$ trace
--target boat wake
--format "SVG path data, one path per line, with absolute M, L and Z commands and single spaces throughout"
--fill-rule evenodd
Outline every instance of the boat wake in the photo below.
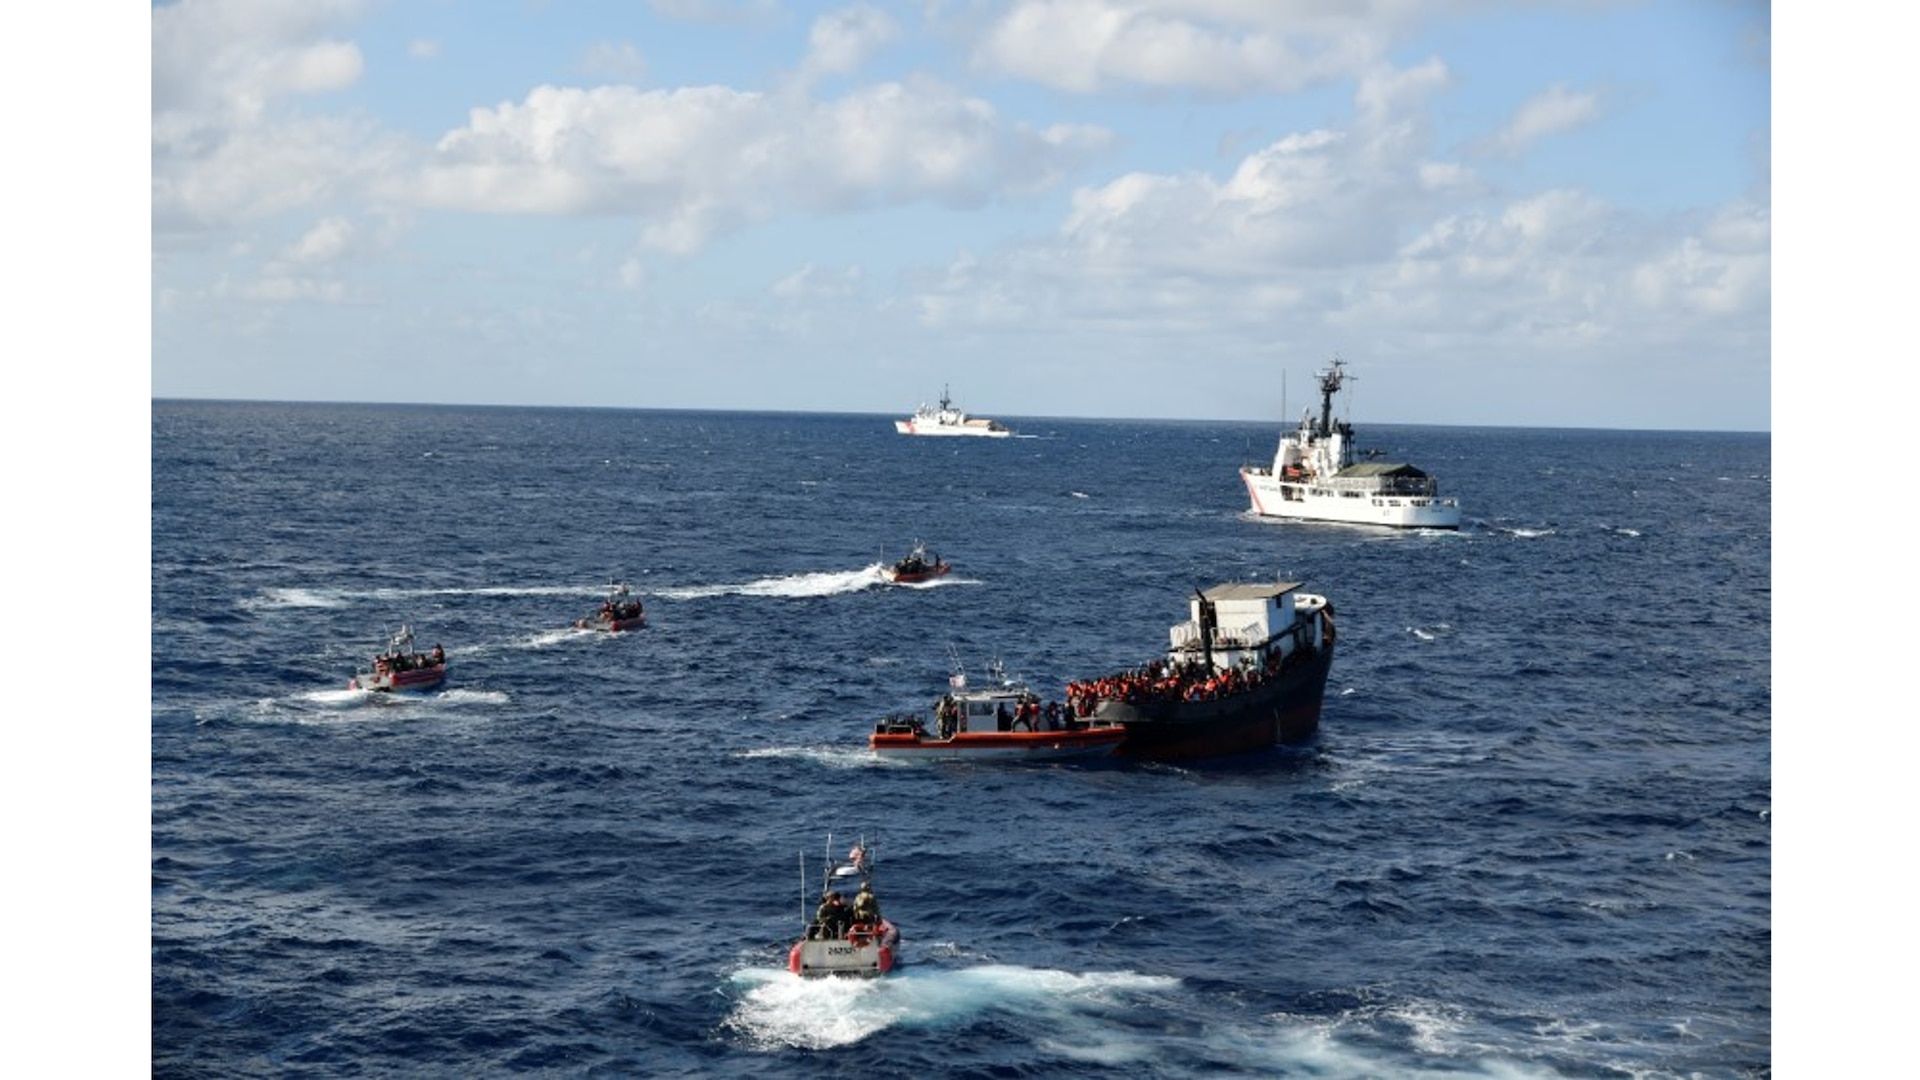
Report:
M 242 600 L 240 606 L 252 610 L 273 610 L 293 608 L 337 608 L 347 606 L 347 600 L 335 590 L 296 588 L 269 588 L 263 595 Z
M 759 1049 L 821 1049 L 854 1044 L 890 1028 L 954 1029 L 996 1012 L 1045 1018 L 1064 1043 L 1103 1038 L 1098 1032 L 1110 1028 L 1109 1012 L 1138 1005 L 1140 996 L 1168 993 L 1181 985 L 1177 978 L 1122 972 L 1079 973 L 1004 965 L 986 965 L 961 969 L 907 968 L 881 979 L 803 979 L 781 969 L 753 968 L 735 972 L 731 981 L 744 992 L 725 1024 Z
M 363 705 L 376 704 L 386 696 L 373 691 L 354 689 L 329 689 L 306 692 L 295 696 L 297 701 L 308 703 L 321 708 L 356 708 Z
M 413 719 L 424 715 L 441 716 L 476 706 L 495 706 L 511 704 L 511 697 L 506 692 L 459 688 L 433 691 L 389 693 L 368 690 L 340 688 L 300 692 L 283 698 L 262 699 L 251 703 L 245 710 L 244 718 L 253 722 L 307 724 L 331 724 L 381 722 Z
M 858 570 L 815 572 L 757 579 L 746 583 L 659 589 L 658 594 L 673 599 L 697 599 L 731 595 L 760 597 L 807 598 L 854 593 L 886 584 L 884 564 L 876 562 Z
M 443 691 L 436 695 L 439 701 L 450 706 L 483 705 L 504 705 L 510 703 L 511 699 L 510 695 L 502 691 L 494 691 L 466 688 L 456 688 Z
M 582 586 L 496 586 L 432 588 L 389 588 L 355 589 L 320 587 L 278 587 L 266 589 L 261 595 L 240 600 L 240 606 L 252 610 L 272 610 L 292 608 L 340 608 L 367 601 L 391 602 L 431 597 L 480 597 L 595 596 L 605 591 L 605 584 Z
M 782 758 L 808 761 L 834 768 L 870 768 L 880 762 L 864 746 L 858 749 L 850 749 L 845 746 L 788 746 L 763 748 L 744 751 L 739 756 L 745 759 L 767 759 Z

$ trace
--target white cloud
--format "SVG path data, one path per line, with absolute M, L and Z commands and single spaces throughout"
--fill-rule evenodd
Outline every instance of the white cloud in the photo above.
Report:
M 772 288 L 772 294 L 784 300 L 799 300 L 849 297 L 856 292 L 863 276 L 862 268 L 856 264 L 837 271 L 821 268 L 810 262 L 793 273 L 777 281 Z
M 152 9 L 153 110 L 158 131 L 162 118 L 172 118 L 174 128 L 196 117 L 223 124 L 259 120 L 272 99 L 288 95 L 322 93 L 350 86 L 362 76 L 364 65 L 357 45 L 319 36 L 350 22 L 361 6 L 352 0 L 182 0 Z
M 802 67 L 806 72 L 845 73 L 857 70 L 875 50 L 896 39 L 901 31 L 898 24 L 883 12 L 865 4 L 833 11 L 815 20 L 809 34 L 809 53 Z
M 1398 73 L 1376 73 L 1359 88 L 1360 116 L 1348 130 L 1323 129 L 1289 134 L 1245 156 L 1223 181 L 1199 172 L 1176 175 L 1133 174 L 1075 194 L 1060 236 L 1077 250 L 1067 261 L 1082 259 L 1101 265 L 1107 273 L 1146 278 L 1165 274 L 1260 275 L 1275 267 L 1327 268 L 1368 263 L 1389 255 L 1443 199 L 1474 194 L 1480 186 L 1464 168 L 1427 159 L 1422 90 L 1443 84 L 1433 65 Z
M 637 292 L 642 291 L 648 283 L 648 273 L 644 264 L 636 257 L 630 257 L 622 261 L 617 273 L 617 282 L 622 289 Z
M 223 277 L 208 290 L 208 295 L 214 299 L 250 301 L 272 305 L 300 303 L 346 304 L 363 302 L 354 296 L 343 282 L 287 272 L 284 268 L 275 268 L 257 279 L 239 282 Z
M 786 18 L 781 0 L 650 0 L 650 7 L 659 16 L 674 20 L 715 25 L 754 26 L 768 26 L 777 24 Z
M 1105 149 L 1112 139 L 1104 130 L 1071 124 L 1037 129 L 1006 121 L 988 103 L 929 80 L 864 86 L 833 100 L 814 100 L 802 92 L 766 94 L 715 86 L 647 91 L 632 86 L 536 87 L 522 101 L 471 110 L 469 123 L 422 147 L 357 115 L 281 107 L 287 99 L 351 85 L 363 69 L 358 47 L 338 37 L 361 8 L 344 0 L 253 4 L 228 0 L 187 0 L 154 11 L 153 224 L 156 236 L 185 236 L 291 210 L 358 204 L 360 210 L 409 206 L 509 214 L 608 214 L 638 217 L 644 243 L 659 250 L 690 254 L 721 234 L 786 213 L 825 213 L 927 200 L 963 208 L 1042 190 Z M 811 61 L 824 70 L 849 67 L 900 32 L 890 17 L 861 5 L 826 15 L 813 26 Z M 632 75 L 644 62 L 633 46 L 605 44 L 588 54 L 588 63 Z
M 1696 315 L 1756 315 L 1768 307 L 1771 294 L 1770 211 L 1760 206 L 1741 205 L 1725 208 L 1708 220 L 1700 230 L 1683 236 L 1636 267 L 1630 283 L 1634 298 L 1647 308 Z
M 1563 85 L 1556 85 L 1524 103 L 1505 126 L 1492 137 L 1491 143 L 1496 152 L 1509 156 L 1517 156 L 1533 143 L 1543 138 L 1571 131 L 1595 122 L 1601 115 L 1599 96 L 1589 93 L 1572 93 Z
M 1114 86 L 1188 90 L 1227 95 L 1293 89 L 1357 73 L 1379 61 L 1398 32 L 1412 23 L 1419 6 L 1409 0 L 1303 3 L 1234 2 L 1197 0 L 1019 0 L 985 30 L 975 44 L 973 62 L 980 68 L 1072 92 L 1090 93 Z
M 1469 168 L 1429 156 L 1420 88 L 1441 85 L 1440 71 L 1426 66 L 1370 79 L 1357 93 L 1353 126 L 1293 133 L 1247 155 L 1227 175 L 1135 173 L 1074 192 L 1071 210 L 1054 238 L 981 256 L 966 255 L 947 268 L 918 276 L 909 305 L 924 323 L 951 333 L 1041 323 L 1114 341 L 1184 340 L 1254 326 L 1283 326 L 1323 340 L 1376 341 L 1470 359 L 1596 348 L 1648 365 L 1711 326 L 1728 349 L 1764 352 L 1770 292 L 1770 225 L 1765 208 L 1741 204 L 1700 222 L 1647 222 L 1584 191 L 1552 191 L 1499 201 Z
M 587 74 L 636 82 L 645 79 L 649 69 L 645 58 L 631 42 L 598 42 L 589 49 L 582 61 L 582 68 Z
M 408 43 L 408 55 L 416 59 L 429 60 L 439 57 L 441 51 L 441 44 L 437 40 L 427 39 L 414 39 Z
M 188 233 L 314 205 L 361 186 L 396 160 L 378 132 L 362 122 L 322 118 L 245 126 L 209 133 L 205 139 L 193 139 L 168 153 L 156 142 L 152 180 L 153 224 L 156 234 Z
M 1359 124 L 1379 130 L 1391 130 L 1413 126 L 1424 127 L 1426 100 L 1450 86 L 1451 76 L 1445 65 L 1437 59 L 1430 60 L 1404 69 L 1370 65 L 1360 76 L 1355 96 Z
M 337 0 L 256 3 L 249 0 L 183 0 L 152 10 L 153 55 L 152 160 L 153 223 L 156 233 L 192 231 L 309 204 L 336 187 L 341 176 L 359 167 L 372 141 L 365 123 L 281 114 L 281 100 L 342 90 L 357 82 L 365 67 L 357 45 L 328 36 L 359 12 L 359 4 Z
M 286 251 L 285 257 L 299 263 L 322 263 L 337 260 L 350 251 L 354 242 L 354 228 L 348 220 L 337 216 L 326 218 L 318 222 Z
M 616 85 L 586 90 L 547 86 L 536 89 L 521 103 L 471 111 L 469 124 L 442 137 L 418 181 L 397 186 L 394 195 L 411 194 L 426 205 L 493 213 L 633 215 L 644 219 L 643 240 L 652 247 L 682 253 L 697 250 L 713 236 L 786 211 L 827 212 L 926 199 L 963 206 L 1045 186 L 1105 147 L 1109 136 L 1098 128 L 1060 127 L 1039 131 L 1002 122 L 989 104 L 931 83 L 885 83 L 827 102 L 709 87 L 650 92 Z

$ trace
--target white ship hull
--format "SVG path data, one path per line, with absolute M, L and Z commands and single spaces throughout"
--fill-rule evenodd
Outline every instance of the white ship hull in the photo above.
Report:
M 1248 490 L 1252 512 L 1261 516 L 1285 519 L 1406 528 L 1458 529 L 1462 516 L 1456 499 L 1431 496 L 1414 496 L 1362 491 L 1346 492 L 1310 484 L 1283 482 L 1269 471 L 1242 467 L 1240 474 Z
M 937 422 L 917 422 L 913 420 L 895 420 L 895 426 L 898 433 L 906 435 L 945 436 L 1009 437 L 1012 433 L 1009 429 L 989 427 L 987 421 L 972 421 L 962 424 L 944 424 Z
M 851 933 L 847 939 L 817 940 L 803 939 L 793 944 L 789 954 L 789 970 L 804 978 L 837 976 L 842 977 L 873 978 L 887 974 L 895 968 L 899 935 L 893 924 L 883 919 L 877 929 L 862 927 Z
M 1382 527 L 1450 530 L 1460 527 L 1461 514 L 1457 499 L 1440 496 L 1437 480 L 1412 464 L 1378 461 L 1372 452 L 1362 457 L 1355 445 L 1352 424 L 1334 419 L 1333 400 L 1346 378 L 1341 360 L 1336 357 L 1328 370 L 1315 373 L 1321 394 L 1321 410 L 1317 417 L 1308 409 L 1297 428 L 1282 435 L 1270 466 L 1244 465 L 1238 470 L 1249 494 L 1251 512 L 1264 517 Z
M 950 396 L 944 388 L 937 408 L 924 403 L 907 419 L 894 421 L 896 432 L 905 435 L 942 436 L 1008 437 L 1013 433 L 999 421 L 971 416 L 964 411 L 953 406 Z

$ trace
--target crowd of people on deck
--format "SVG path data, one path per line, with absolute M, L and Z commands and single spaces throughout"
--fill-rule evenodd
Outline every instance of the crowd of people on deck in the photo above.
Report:
M 643 613 L 642 603 L 635 599 L 615 600 L 609 599 L 603 602 L 598 617 L 603 621 L 626 621 L 640 617 Z
M 921 547 L 916 549 L 896 562 L 892 569 L 895 576 L 912 577 L 939 570 L 944 566 L 937 554 L 925 552 Z
M 1178 663 L 1159 657 L 1140 667 L 1096 679 L 1070 682 L 1066 689 L 1071 712 L 1078 717 L 1090 716 L 1100 701 L 1110 699 L 1134 704 L 1213 700 L 1257 688 L 1304 659 L 1308 650 L 1297 648 L 1282 657 L 1277 648 L 1266 651 L 1264 662 L 1256 664 L 1249 658 L 1238 667 L 1213 667 L 1200 660 Z
M 397 673 L 431 668 L 443 665 L 445 661 L 445 653 L 442 645 L 436 644 L 430 652 L 424 653 L 418 652 L 392 651 L 380 654 L 374 658 L 374 669 L 376 674 Z
M 576 621 L 575 627 L 581 629 L 591 629 L 597 626 L 609 626 L 641 619 L 645 613 L 642 602 L 631 595 L 628 586 L 622 584 L 603 602 L 598 610 L 591 615 Z

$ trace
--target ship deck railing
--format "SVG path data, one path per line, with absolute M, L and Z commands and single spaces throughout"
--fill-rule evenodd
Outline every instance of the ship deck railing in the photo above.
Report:
M 1437 481 L 1430 477 L 1424 478 L 1366 477 L 1348 478 L 1335 476 L 1303 481 L 1313 487 L 1323 488 L 1344 494 L 1376 495 L 1390 497 L 1432 497 L 1437 495 Z

